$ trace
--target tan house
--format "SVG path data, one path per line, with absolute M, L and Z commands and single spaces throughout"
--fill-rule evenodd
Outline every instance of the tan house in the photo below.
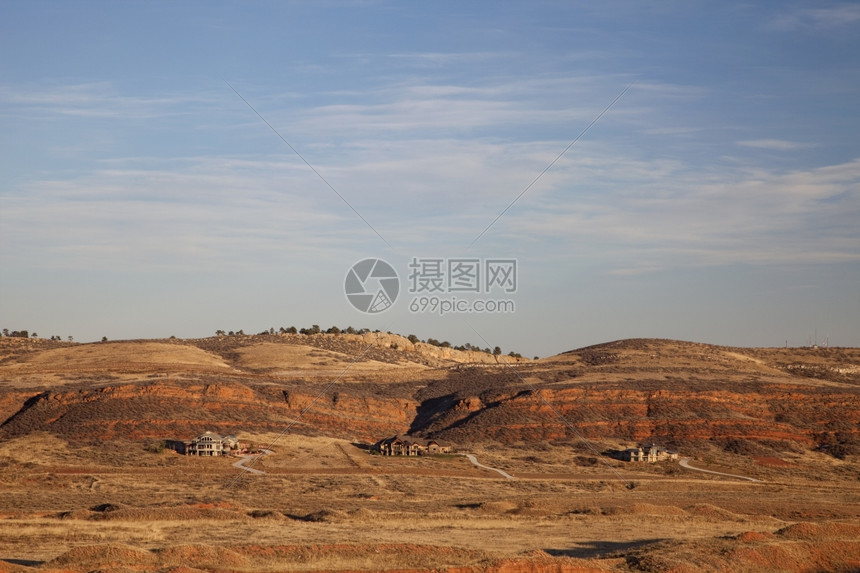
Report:
M 223 437 L 209 431 L 192 439 L 188 448 L 186 449 L 187 455 L 208 456 L 219 456 L 225 454 L 225 441 Z
M 620 452 L 619 459 L 630 462 L 646 462 L 651 463 L 663 461 L 674 461 L 678 459 L 678 454 L 657 446 L 654 443 L 649 445 L 626 449 Z
M 449 445 L 445 445 L 441 444 L 435 440 L 430 440 L 426 442 L 426 449 L 427 453 L 431 455 L 451 453 L 453 448 Z
M 206 456 L 219 456 L 226 455 L 229 451 L 241 448 L 245 444 L 241 444 L 235 436 L 222 436 L 210 431 L 208 431 L 188 441 L 168 440 L 166 443 L 167 447 L 185 455 Z
M 399 435 L 384 439 L 371 446 L 371 451 L 390 456 L 409 456 L 432 455 L 451 453 L 453 450 L 452 446 L 442 443 L 437 440 L 425 440 L 418 438 Z

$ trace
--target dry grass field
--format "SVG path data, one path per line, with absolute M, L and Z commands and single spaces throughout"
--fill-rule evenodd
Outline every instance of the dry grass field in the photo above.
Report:
M 595 417 L 654 418 L 653 412 L 635 407 L 633 393 L 649 392 L 648 409 L 680 409 L 672 419 L 710 419 L 709 432 L 722 432 L 724 420 L 747 422 L 755 416 L 720 400 L 738 400 L 728 389 L 771 406 L 786 438 L 760 437 L 768 423 L 757 417 L 745 437 L 676 435 L 677 446 L 695 467 L 755 478 L 754 482 L 683 469 L 676 463 L 628 464 L 597 454 L 636 444 L 622 431 L 597 432 L 601 426 L 580 415 L 588 446 L 573 434 L 551 437 L 522 431 L 503 441 L 496 425 L 553 424 L 503 367 L 478 369 L 379 350 L 341 386 L 338 404 L 310 405 L 306 424 L 287 428 L 244 403 L 267 399 L 266 388 L 284 389 L 290 402 L 300 390 L 312 395 L 347 358 L 351 349 L 257 341 L 218 349 L 214 340 L 199 343 L 158 341 L 81 345 L 5 346 L 0 361 L 6 418 L 0 433 L 0 571 L 252 572 L 299 571 L 852 571 L 860 570 L 860 462 L 850 446 L 858 415 L 857 384 L 851 373 L 860 353 L 850 348 L 828 361 L 817 355 L 775 355 L 776 351 L 716 348 L 669 343 L 630 344 L 615 352 L 595 347 L 528 364 L 521 376 L 573 419 L 586 402 Z M 359 430 L 344 429 L 341 418 L 354 416 L 359 428 L 376 429 L 360 416 L 372 398 L 404 409 L 402 432 L 421 424 L 425 435 L 460 436 L 459 449 L 475 454 L 482 464 L 505 470 L 517 479 L 509 480 L 458 455 L 403 458 L 371 455 Z M 193 415 L 200 412 L 201 428 L 227 416 L 240 438 L 273 451 L 248 463 L 263 474 L 252 474 L 235 467 L 236 457 L 196 458 L 150 447 L 166 428 L 195 430 L 196 424 L 168 426 L 164 417 Z M 840 457 L 814 443 L 823 395 L 835 404 L 848 426 L 822 426 L 848 453 Z M 174 411 L 148 395 L 166 391 L 152 382 L 170 382 L 168 395 L 186 404 Z M 138 418 L 133 431 L 123 431 L 122 403 Z M 213 379 L 231 389 L 217 394 L 226 405 L 209 402 Z M 96 418 L 81 434 L 62 419 Z M 659 392 L 679 395 L 683 387 L 699 393 L 671 402 Z M 576 392 L 595 386 L 609 402 Z M 790 373 L 810 363 L 819 377 Z M 794 411 L 779 401 L 792 399 L 808 405 Z M 109 393 L 111 408 L 94 408 Z M 147 424 L 157 429 L 148 435 L 139 428 Z M 231 403 L 243 416 L 229 413 Z

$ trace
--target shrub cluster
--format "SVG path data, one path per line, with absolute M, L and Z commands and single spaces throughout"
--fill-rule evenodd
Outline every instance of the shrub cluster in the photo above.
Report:
M 312 335 L 321 333 L 332 334 L 364 334 L 370 332 L 379 332 L 379 330 L 372 331 L 366 328 L 355 329 L 352 325 L 345 328 L 333 326 L 324 331 L 316 324 L 308 328 L 303 327 L 298 329 L 294 326 L 286 327 L 281 327 L 277 330 L 273 327 L 262 331 L 258 335 L 292 334 Z M 470 343 L 454 346 L 448 341 L 440 341 L 434 338 L 420 339 L 413 333 L 405 337 L 413 344 L 421 342 L 440 348 L 451 348 L 462 351 L 482 352 L 498 356 L 502 354 L 502 350 L 498 345 L 493 349 L 481 347 Z M 245 336 L 244 330 L 232 331 L 216 330 L 216 336 Z M 522 358 L 521 353 L 510 351 L 507 356 Z

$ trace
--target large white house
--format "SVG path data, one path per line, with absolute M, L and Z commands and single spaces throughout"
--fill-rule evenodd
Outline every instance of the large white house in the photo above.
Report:
M 208 456 L 217 456 L 224 455 L 225 447 L 223 437 L 208 431 L 203 434 L 192 439 L 190 444 L 186 451 L 187 455 Z
M 205 432 L 189 441 L 168 441 L 168 447 L 186 455 L 207 456 L 217 456 L 226 455 L 229 450 L 238 449 L 239 443 L 236 437 L 231 435 L 227 436 L 222 436 L 210 431 Z
M 678 459 L 678 454 L 657 446 L 653 443 L 645 446 L 641 446 L 637 448 L 629 448 L 621 452 L 619 458 L 624 461 L 633 462 L 647 462 L 651 463 L 661 461 L 673 461 Z

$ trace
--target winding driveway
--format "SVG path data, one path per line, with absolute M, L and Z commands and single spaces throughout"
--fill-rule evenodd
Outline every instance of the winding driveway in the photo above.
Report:
M 497 472 L 498 473 L 507 479 L 512 480 L 517 479 L 503 470 L 484 465 L 478 462 L 476 458 L 473 454 L 463 453 L 463 455 L 469 459 L 471 463 L 477 467 Z
M 244 466 L 246 463 L 259 457 L 273 453 L 271 450 L 262 450 L 260 454 L 243 456 L 232 465 L 249 473 L 258 474 L 264 474 L 264 471 Z
M 685 457 L 680 460 L 679 465 L 687 469 L 706 473 L 729 477 L 745 480 L 753 482 L 762 483 L 762 480 L 757 479 L 749 477 L 726 473 L 703 469 L 694 467 L 689 465 L 690 458 Z

